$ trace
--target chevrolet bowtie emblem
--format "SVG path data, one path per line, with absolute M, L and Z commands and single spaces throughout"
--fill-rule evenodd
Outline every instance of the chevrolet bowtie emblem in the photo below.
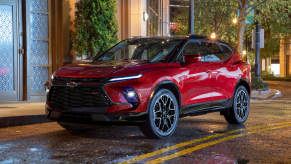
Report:
M 81 83 L 73 82 L 69 82 L 71 83 L 67 83 L 67 87 L 68 86 L 72 88 L 79 85 Z

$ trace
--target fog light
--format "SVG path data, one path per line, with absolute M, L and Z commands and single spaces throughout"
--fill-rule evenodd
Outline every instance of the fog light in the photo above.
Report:
M 132 88 L 128 88 L 122 92 L 127 101 L 131 104 L 132 104 L 132 106 L 136 108 L 136 106 L 137 108 L 139 104 L 139 100 L 137 95 L 134 89 Z
M 134 97 L 135 95 L 136 94 L 132 91 L 130 91 L 127 93 L 127 97 Z

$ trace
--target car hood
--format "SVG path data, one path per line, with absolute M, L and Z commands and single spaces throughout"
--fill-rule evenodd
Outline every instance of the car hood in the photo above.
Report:
M 64 77 L 85 78 L 89 78 L 108 77 L 125 76 L 138 74 L 142 74 L 148 71 L 152 70 L 165 68 L 167 65 L 167 63 L 148 63 L 144 61 L 136 60 L 129 60 L 125 61 L 102 61 L 84 62 L 76 64 L 71 64 L 61 67 L 55 72 L 55 76 L 60 77 Z

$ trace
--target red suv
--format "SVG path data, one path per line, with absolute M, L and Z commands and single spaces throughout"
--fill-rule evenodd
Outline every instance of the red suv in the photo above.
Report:
M 249 114 L 251 87 L 250 66 L 232 46 L 222 40 L 214 39 L 204 36 L 192 35 L 185 37 L 159 37 L 137 38 L 122 41 L 89 63 L 65 65 L 57 70 L 52 76 L 51 80 L 45 84 L 47 92 L 46 113 L 47 118 L 55 120 L 63 127 L 69 130 L 81 130 L 87 127 L 99 125 L 138 125 L 144 135 L 153 138 L 165 138 L 171 135 L 176 129 L 179 117 L 198 115 L 213 112 L 220 112 L 230 124 L 240 124 L 245 122 Z

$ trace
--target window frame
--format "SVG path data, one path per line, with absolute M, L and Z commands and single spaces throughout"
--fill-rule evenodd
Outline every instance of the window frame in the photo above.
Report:
M 219 42 L 211 41 L 208 42 L 213 43 L 217 45 L 223 53 L 224 54 L 223 57 L 224 55 L 224 60 L 214 61 L 207 61 L 210 62 L 222 62 L 227 60 L 226 58 L 225 60 L 225 55 L 226 57 L 225 52 L 222 47 L 221 47 Z M 206 54 L 206 50 L 203 44 L 203 48 Z M 206 42 L 205 39 L 204 42 Z
M 224 60 L 225 61 L 229 59 L 230 57 L 231 59 L 231 57 L 234 53 L 234 52 L 228 45 L 221 43 L 219 43 L 220 48 L 222 49 L 225 55 L 227 54 L 225 50 L 221 47 L 221 45 L 226 46 L 228 49 L 229 47 L 229 49 L 232 53 L 229 57 Z
M 219 46 L 219 47 L 222 51 L 224 54 L 224 60 L 216 61 L 200 61 L 203 62 L 223 62 L 231 58 L 236 51 L 233 51 L 236 49 L 232 50 L 234 49 L 230 48 L 230 46 L 225 43 L 220 43 L 222 42 L 208 40 L 200 39 L 188 39 L 190 40 L 186 41 L 180 50 L 180 51 L 176 57 L 176 63 L 178 63 L 185 64 L 185 60 L 184 63 L 179 62 L 178 57 L 179 59 L 179 57 L 183 52 L 184 48 L 188 45 L 189 42 L 193 42 L 197 41 L 204 42 L 210 42 L 215 44 Z M 226 54 L 225 50 L 220 46 L 223 45 L 227 47 L 231 50 L 232 54 L 227 58 L 225 58 Z M 204 45 L 203 46 L 202 44 L 204 53 L 206 53 L 206 51 Z
M 201 42 L 205 42 L 205 40 L 195 39 L 189 39 L 182 47 L 180 51 L 176 57 L 176 63 L 186 64 L 185 63 L 185 61 L 182 62 L 184 63 L 179 62 L 179 60 L 178 59 L 181 54 L 183 54 L 183 51 L 185 47 L 190 43 L 188 42 L 198 42 L 196 41 L 203 43 Z M 203 45 L 202 44 L 203 53 L 205 53 L 205 49 Z M 210 62 L 208 61 L 200 61 L 203 62 Z M 184 58 L 183 59 L 184 61 Z

